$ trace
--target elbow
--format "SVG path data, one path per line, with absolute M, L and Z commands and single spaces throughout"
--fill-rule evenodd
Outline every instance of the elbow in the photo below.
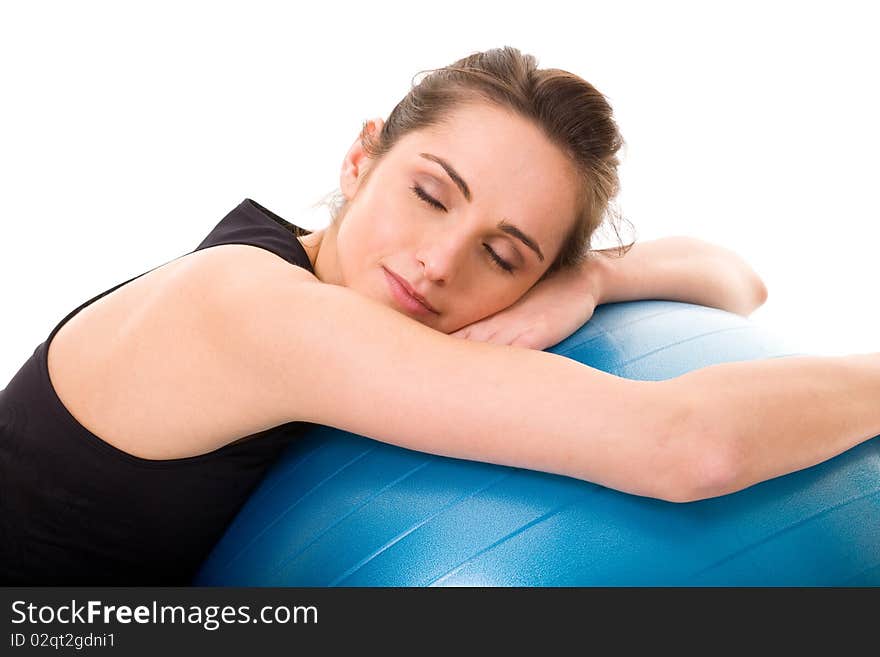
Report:
M 767 289 L 763 282 L 757 278 L 757 282 L 750 286 L 742 302 L 740 310 L 733 310 L 738 314 L 744 317 L 748 317 L 766 302 L 768 294 Z
M 664 499 L 669 502 L 678 503 L 689 503 L 726 495 L 738 490 L 736 471 L 731 465 L 729 461 L 716 455 L 707 455 L 702 462 L 694 466 L 687 472 L 683 473 L 678 483 Z
M 762 279 L 756 275 L 755 286 L 755 308 L 759 307 L 767 301 L 768 295 L 768 291 L 766 285 Z
M 748 317 L 753 312 L 764 304 L 768 297 L 768 293 L 766 285 L 760 277 L 752 272 L 749 275 L 749 280 L 740 288 L 741 292 L 735 305 L 731 305 L 731 311 L 744 317 Z
M 748 296 L 748 304 L 749 308 L 748 313 L 750 313 L 761 306 L 767 301 L 768 295 L 768 290 L 765 283 L 755 270 L 749 267 L 747 274 L 748 286 L 747 284 Z
M 668 450 L 672 461 L 666 470 L 670 475 L 659 498 L 674 503 L 688 503 L 725 495 L 742 488 L 740 475 L 742 471 L 740 453 L 729 431 L 717 424 L 703 406 L 691 405 L 691 409 L 684 414 L 684 420 L 679 422 L 670 436 L 669 443 L 675 447 Z

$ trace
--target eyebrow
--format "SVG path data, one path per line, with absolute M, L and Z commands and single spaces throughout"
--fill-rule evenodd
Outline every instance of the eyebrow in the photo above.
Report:
M 420 153 L 419 156 L 432 161 L 442 166 L 448 175 L 459 189 L 467 201 L 470 202 L 472 197 L 470 189 L 465 181 L 449 163 L 441 157 L 428 153 Z M 540 248 L 535 240 L 526 234 L 515 225 L 507 222 L 503 219 L 496 225 L 499 230 L 516 238 L 537 254 L 539 260 L 543 262 L 545 258 Z

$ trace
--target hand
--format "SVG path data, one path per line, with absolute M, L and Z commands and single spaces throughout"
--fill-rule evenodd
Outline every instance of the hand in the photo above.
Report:
M 591 318 L 597 304 L 598 293 L 595 272 L 586 266 L 561 271 L 535 285 L 515 303 L 496 313 L 449 334 L 454 337 L 539 350 L 543 350 L 560 342 L 575 332 Z

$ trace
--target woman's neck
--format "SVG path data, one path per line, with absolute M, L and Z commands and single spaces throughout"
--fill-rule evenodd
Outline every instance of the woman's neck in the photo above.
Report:
M 342 284 L 336 261 L 336 251 L 335 230 L 329 227 L 298 238 L 309 258 L 316 277 L 323 282 L 338 285 Z

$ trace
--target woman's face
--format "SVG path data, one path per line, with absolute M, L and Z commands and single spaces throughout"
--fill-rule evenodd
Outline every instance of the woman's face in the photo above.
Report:
M 577 194 L 575 170 L 562 151 L 548 140 L 531 121 L 487 104 L 461 107 L 443 126 L 407 134 L 377 163 L 365 155 L 358 138 L 344 161 L 340 188 L 349 202 L 335 235 L 335 281 L 447 334 L 508 307 L 528 291 L 552 263 L 575 217 Z M 403 280 L 434 309 L 434 313 L 409 302 L 394 278 Z M 370 128 L 380 130 L 382 119 L 372 121 Z

